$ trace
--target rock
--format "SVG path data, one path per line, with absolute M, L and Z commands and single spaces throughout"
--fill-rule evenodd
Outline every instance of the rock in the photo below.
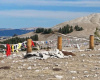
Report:
M 33 64 L 33 66 L 36 66 L 36 64 Z
M 47 59 L 51 56 L 41 53 L 40 53 L 41 60 L 42 59 Z
M 3 57 L 7 57 L 7 55 L 3 55 Z
M 83 58 L 82 62 L 86 61 L 84 60 Z
M 56 75 L 54 76 L 58 79 L 62 79 L 64 77 L 60 75 Z
M 81 54 L 82 57 L 87 55 L 85 54 Z
M 23 66 L 26 66 L 26 64 L 23 64 Z
M 0 69 L 10 69 L 10 66 L 2 66 L 4 67 L 0 67 Z
M 22 58 L 22 55 L 18 55 L 16 56 Z
M 77 73 L 77 71 L 70 71 L 70 73 Z
M 64 58 L 64 54 L 60 51 L 56 54 L 58 58 Z
M 33 58 L 31 59 L 48 59 L 49 57 L 54 58 L 64 58 L 64 55 L 61 50 L 60 52 L 58 49 L 53 49 L 55 50 L 45 51 L 35 52 L 29 53 L 24 56 L 24 59 L 32 57 L 35 57 Z M 74 54 L 70 52 L 72 54 L 70 55 L 68 56 L 71 57 L 73 56 L 71 55 L 76 56 Z
M 69 58 L 69 56 L 64 56 L 64 58 Z
M 94 77 L 97 77 L 99 75 L 95 74 Z
M 22 77 L 22 75 L 19 75 L 19 77 Z
M 2 59 L 1 63 L 5 63 Z
M 84 77 L 89 77 L 89 75 L 84 75 Z
M 49 52 L 50 56 L 52 56 L 60 58 L 64 58 L 64 54 L 60 51 L 57 49 L 53 49 L 55 50 L 50 50 Z
M 33 56 L 32 54 L 26 54 L 24 57 L 24 59 L 29 58 Z
M 5 58 L 1 57 L 0 56 L 0 60 L 3 60 Z
M 25 54 L 27 53 L 22 53 L 23 56 L 27 55 Z
M 84 73 L 88 73 L 88 71 L 84 71 Z
M 61 52 L 66 56 L 70 55 L 75 56 L 77 55 L 73 54 L 75 53 L 64 51 Z
M 46 67 L 43 69 L 47 70 L 50 68 Z
M 59 64 L 55 64 L 55 66 L 59 66 Z
M 72 79 L 76 79 L 76 77 L 72 77 Z
M 72 57 L 72 55 L 67 55 L 70 57 Z
M 39 72 L 41 70 L 35 70 L 35 72 Z
M 63 69 L 60 68 L 53 68 L 53 71 L 59 71 Z
M 18 66 L 18 69 L 22 69 L 23 67 L 22 66 Z
M 30 65 L 27 69 L 30 70 L 32 69 Z

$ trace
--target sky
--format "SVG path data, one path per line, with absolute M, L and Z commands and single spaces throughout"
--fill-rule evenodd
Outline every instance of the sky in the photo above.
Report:
M 80 17 L 89 15 L 95 13 L 100 13 L 100 0 L 0 0 L 0 28 L 13 28 L 17 29 L 20 28 L 37 27 L 52 27 L 63 22 L 75 19 L 75 18 L 79 18 Z

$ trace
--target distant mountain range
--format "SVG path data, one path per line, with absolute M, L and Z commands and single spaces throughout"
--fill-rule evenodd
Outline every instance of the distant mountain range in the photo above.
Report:
M 15 34 L 20 35 L 24 34 L 35 31 L 36 28 L 27 28 L 17 29 L 13 29 L 7 28 L 9 29 L 4 28 L 0 28 L 0 36 L 13 36 Z

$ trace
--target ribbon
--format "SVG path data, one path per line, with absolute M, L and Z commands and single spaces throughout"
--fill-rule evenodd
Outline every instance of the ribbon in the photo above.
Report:
M 9 56 L 11 55 L 11 49 L 9 44 L 6 44 L 7 48 L 6 51 L 6 55 Z
M 32 47 L 33 46 L 34 47 L 35 46 L 33 40 L 31 46 Z
M 14 45 L 12 45 L 12 52 L 14 52 Z

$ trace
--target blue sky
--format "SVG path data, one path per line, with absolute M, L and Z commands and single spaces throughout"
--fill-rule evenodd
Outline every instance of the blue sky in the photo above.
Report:
M 34 27 L 52 27 L 60 23 L 74 19 L 79 17 L 86 16 L 93 13 L 100 13 L 100 0 L 0 0 L 0 28 L 17 28 Z

